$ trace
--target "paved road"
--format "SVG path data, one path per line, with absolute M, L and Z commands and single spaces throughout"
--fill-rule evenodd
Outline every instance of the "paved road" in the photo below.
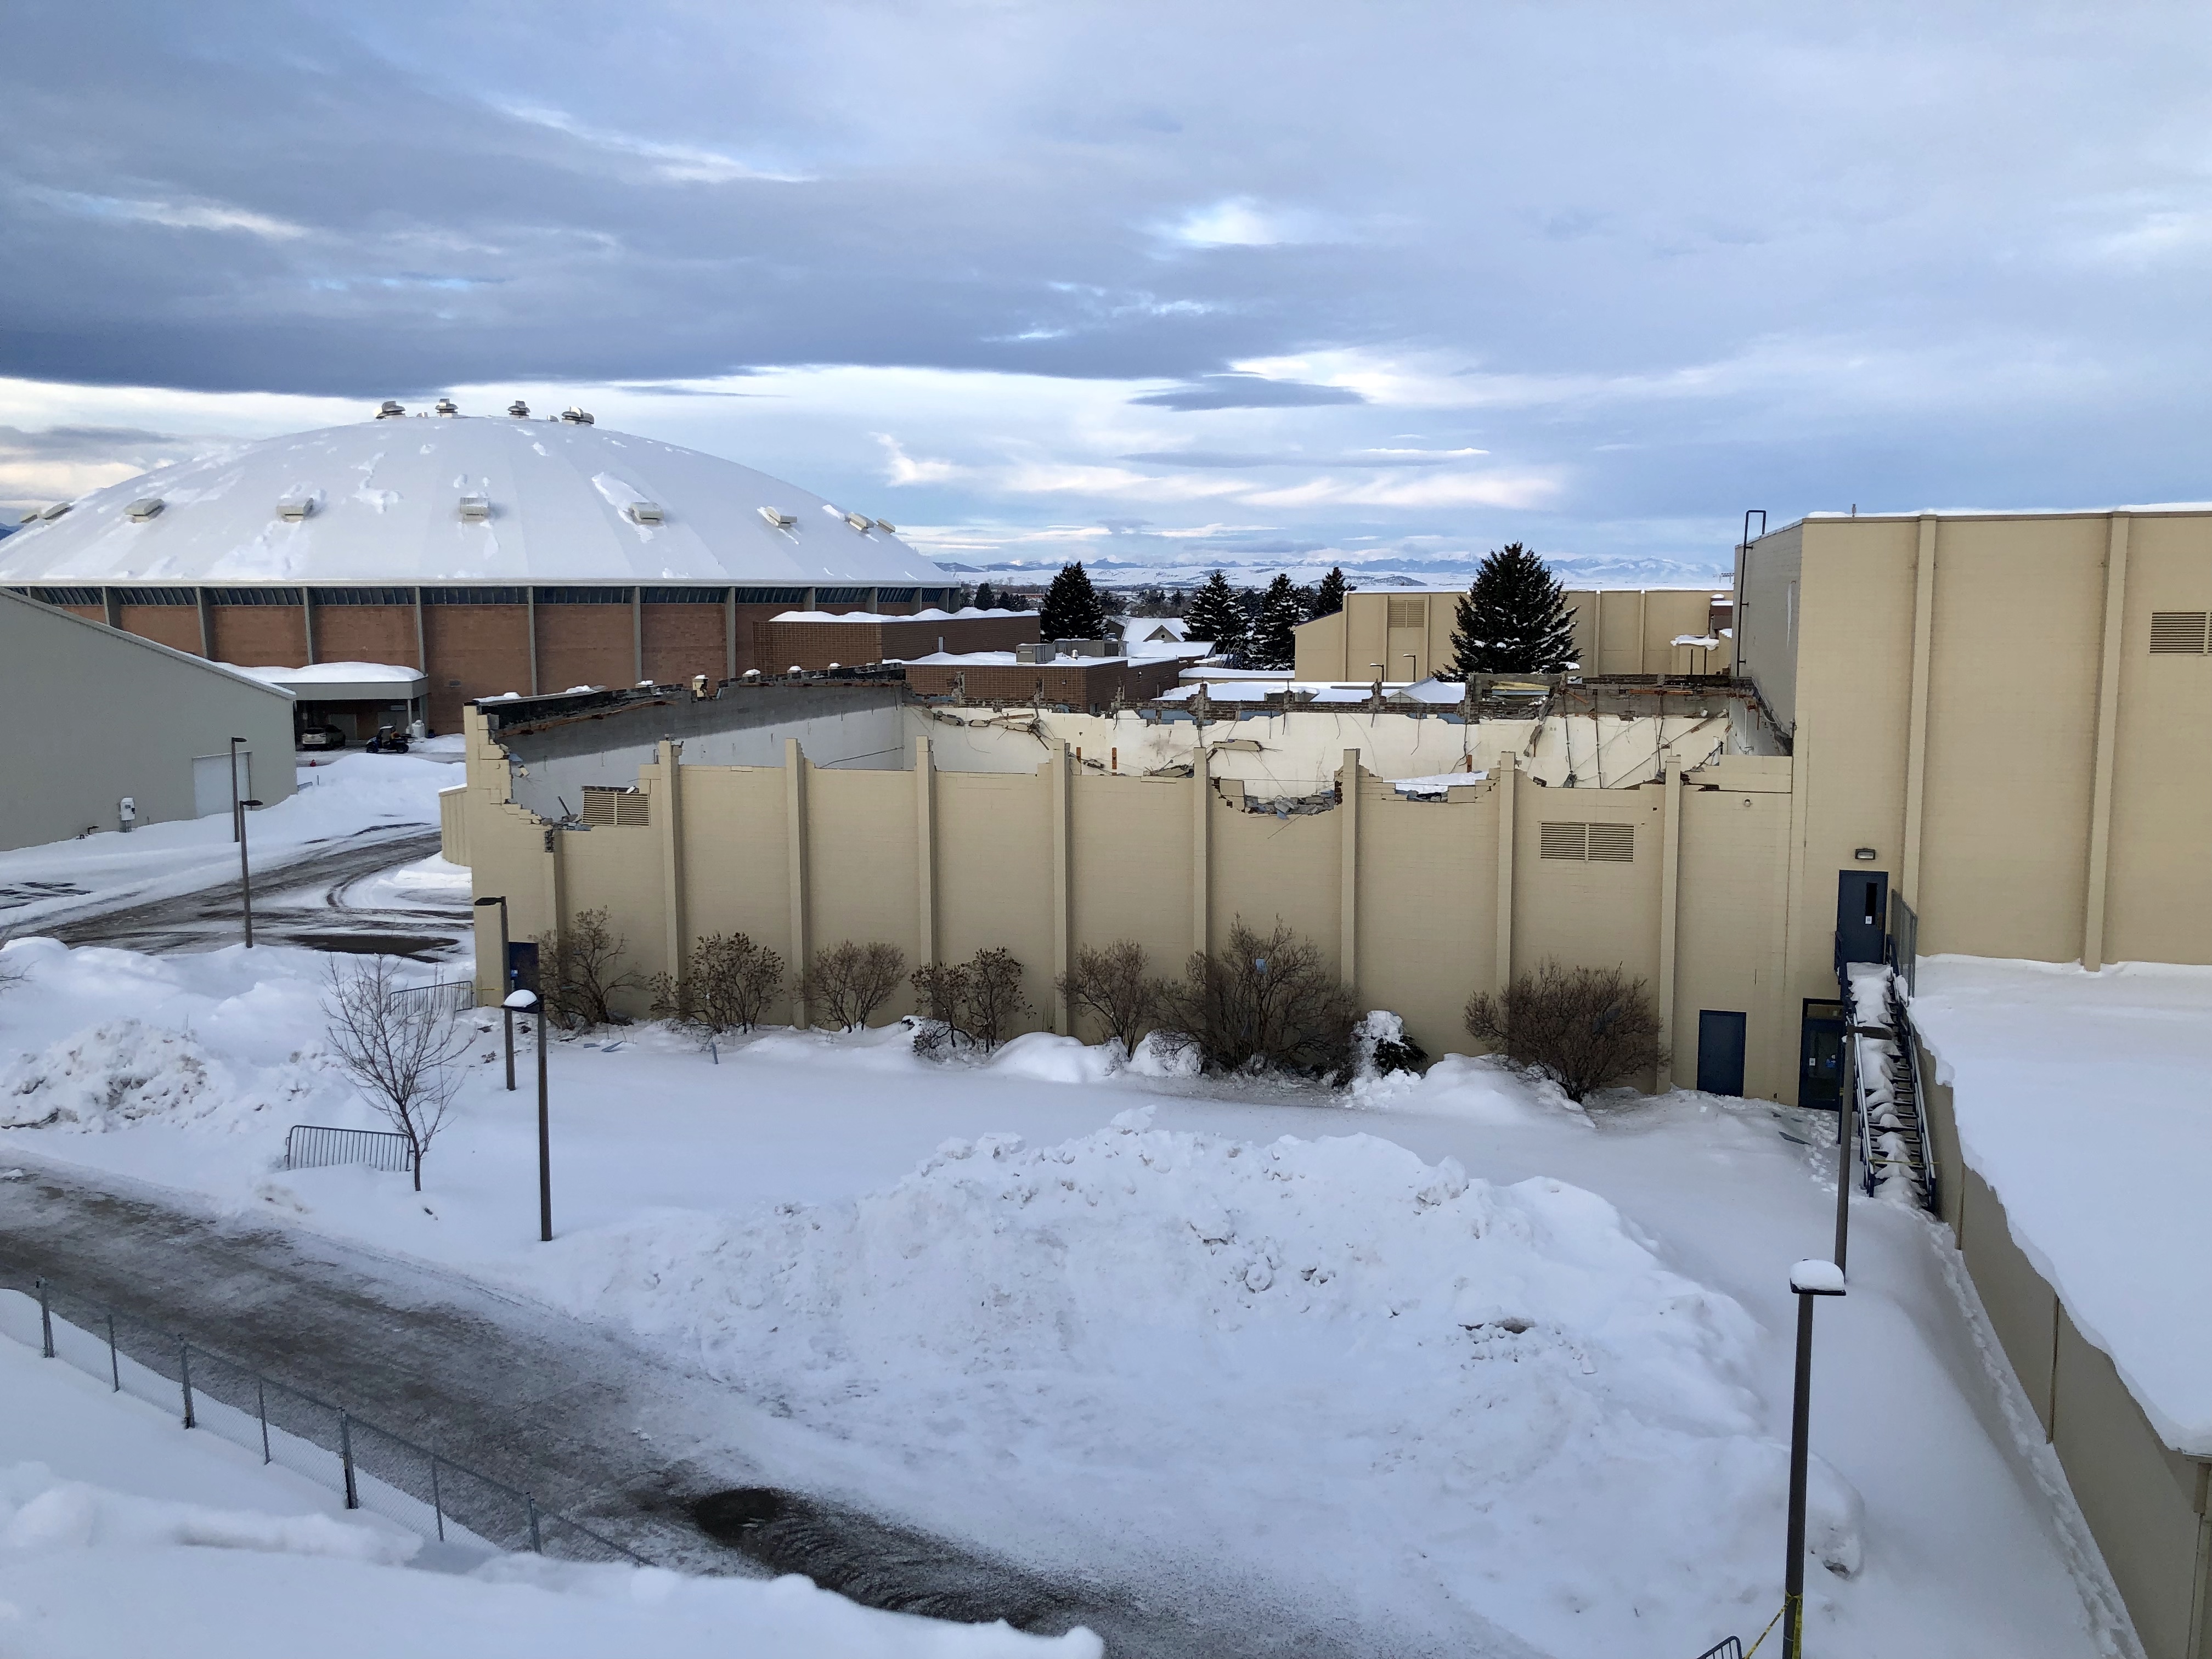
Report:
M 975 1620 L 1004 1617 L 1022 1628 L 1051 1633 L 1085 1623 L 1104 1636 L 1115 1656 L 1262 1656 L 1326 1659 L 1376 1650 L 1262 1608 L 1218 1604 L 1200 1587 L 1127 1593 L 1093 1584 L 1055 1584 L 928 1536 L 792 1492 L 770 1489 L 738 1443 L 744 1430 L 727 1390 L 599 1328 L 503 1297 L 464 1279 L 304 1234 L 248 1226 L 180 1208 L 172 1194 L 25 1158 L 12 1147 L 3 1161 L 25 1166 L 27 1177 L 0 1182 L 0 1284 L 26 1291 L 41 1273 L 84 1302 L 108 1304 L 124 1316 L 120 1344 L 137 1358 L 165 1364 L 167 1350 L 152 1332 L 175 1332 L 578 1516 L 650 1559 L 696 1572 L 801 1571 L 867 1604 Z
M 468 927 L 467 902 L 362 909 L 349 902 L 349 891 L 368 877 L 426 857 L 440 850 L 440 832 L 410 824 L 376 827 L 309 847 L 304 854 L 254 876 L 256 941 L 289 944 L 324 950 L 390 953 L 426 961 L 451 953 Z M 194 892 L 39 924 L 36 931 L 72 945 L 107 945 L 155 954 L 214 948 L 240 938 L 240 884 L 234 878 Z

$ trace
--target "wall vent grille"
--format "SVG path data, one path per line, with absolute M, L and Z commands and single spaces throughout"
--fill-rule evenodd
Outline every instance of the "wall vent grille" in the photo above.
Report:
M 1421 599 L 1394 597 L 1389 599 L 1388 605 L 1388 626 L 1392 629 L 1421 629 L 1426 625 L 1425 605 Z
M 2212 614 L 2203 611 L 2155 611 L 2152 613 L 2149 650 L 2151 654 L 2205 654 L 2208 648 L 2208 621 L 2212 619 Z
M 1587 824 L 1580 822 L 1545 821 L 1540 823 L 1540 854 L 1541 858 L 1582 861 L 1587 859 Z
M 649 797 L 634 787 L 584 786 L 581 819 L 586 827 L 649 827 Z
M 1620 823 L 1590 823 L 1588 827 L 1588 854 L 1590 861 L 1631 862 L 1633 857 L 1633 824 Z

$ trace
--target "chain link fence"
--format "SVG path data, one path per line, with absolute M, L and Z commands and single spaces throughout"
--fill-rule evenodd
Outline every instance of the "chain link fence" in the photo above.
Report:
M 442 1543 L 483 1551 L 532 1551 L 573 1561 L 652 1565 L 644 1558 L 574 1519 L 541 1507 L 531 1492 L 500 1482 L 235 1360 L 40 1278 L 27 1291 L 0 1288 L 0 1332 L 178 1416 L 184 1428 L 210 1431 L 343 1496 L 347 1508 L 365 1510 Z

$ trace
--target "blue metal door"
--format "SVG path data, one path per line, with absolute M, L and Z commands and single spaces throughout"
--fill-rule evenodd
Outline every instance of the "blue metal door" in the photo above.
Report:
M 1738 1012 L 1702 1011 L 1698 1017 L 1697 1087 L 1702 1092 L 1741 1097 L 1744 1084 L 1747 1016 Z
M 1888 908 L 1887 873 L 1880 871 L 1847 870 L 1839 872 L 1836 931 L 1838 963 L 1881 963 L 1885 957 L 1886 920 Z
M 1798 1105 L 1810 1109 L 1838 1109 L 1840 1104 L 1844 1033 L 1843 1005 L 1835 1000 L 1805 999 L 1802 1004 Z

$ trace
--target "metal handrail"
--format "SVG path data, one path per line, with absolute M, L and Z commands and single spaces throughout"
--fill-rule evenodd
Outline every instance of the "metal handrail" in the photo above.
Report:
M 399 1133 L 295 1124 L 287 1133 L 283 1165 L 288 1170 L 360 1164 L 384 1172 L 410 1174 L 415 1170 L 415 1151 L 407 1136 Z

